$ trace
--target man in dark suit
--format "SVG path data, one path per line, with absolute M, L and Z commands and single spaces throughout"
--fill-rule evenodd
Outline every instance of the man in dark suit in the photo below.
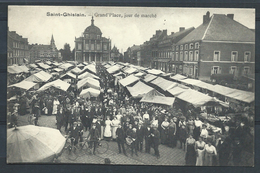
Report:
M 152 142 L 151 139 L 151 130 L 152 130 L 149 123 L 148 125 L 147 123 L 147 126 L 144 130 L 145 145 L 145 151 L 146 153 L 150 153 L 151 143 Z
M 158 149 L 160 142 L 160 133 L 157 128 L 158 127 L 154 127 L 154 129 L 152 133 L 151 132 L 152 140 L 154 147 L 155 155 L 157 158 L 158 160 L 160 158 L 159 149 Z
M 57 124 L 57 128 L 60 132 L 61 130 L 61 128 L 63 124 L 64 114 L 63 107 L 60 103 L 60 105 L 58 105 L 58 108 L 56 116 Z
M 135 155 L 138 156 L 137 151 L 137 145 L 136 141 L 137 139 L 137 135 L 136 130 L 137 132 L 136 128 L 133 128 L 132 131 L 131 136 L 130 136 L 133 142 L 131 144 L 131 156 L 133 156 L 133 153 L 135 149 Z
M 79 129 L 77 127 L 77 122 L 74 122 L 72 127 L 71 128 L 69 132 L 70 134 L 71 139 L 72 137 L 71 142 L 72 143 L 75 145 L 78 143 L 79 137 Z
M 139 123 L 137 129 L 137 133 L 136 131 L 137 135 L 137 142 L 136 140 L 137 150 L 141 152 L 142 152 L 143 148 L 143 144 L 144 132 L 144 128 L 143 128 L 141 123 Z
M 93 123 L 92 126 L 92 128 L 91 128 L 87 137 L 88 140 L 89 138 L 90 144 L 91 149 L 93 145 L 94 143 L 93 154 L 95 155 L 96 148 L 99 140 L 100 140 L 100 135 L 98 129 L 96 127 L 96 123 Z
M 127 156 L 124 145 L 125 137 L 125 133 L 121 125 L 122 124 L 119 124 L 117 129 L 116 131 L 117 141 L 119 152 L 120 154 L 121 152 L 121 147 L 125 156 L 126 155 Z

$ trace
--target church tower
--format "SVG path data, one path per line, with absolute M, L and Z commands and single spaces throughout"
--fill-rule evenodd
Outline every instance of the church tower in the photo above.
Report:
M 53 34 L 52 33 L 51 43 L 50 44 L 53 52 L 54 51 L 56 50 L 55 40 L 54 42 Z

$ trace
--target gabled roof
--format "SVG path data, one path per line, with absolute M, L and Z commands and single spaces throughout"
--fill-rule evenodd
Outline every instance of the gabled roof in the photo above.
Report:
M 255 42 L 255 33 L 251 30 L 250 29 L 234 20 L 230 19 L 230 18 L 223 14 L 214 14 L 210 17 L 210 21 L 208 23 L 202 24 L 177 43 L 177 44 L 181 44 L 191 42 L 203 40 L 206 41 L 222 41 L 243 42 Z

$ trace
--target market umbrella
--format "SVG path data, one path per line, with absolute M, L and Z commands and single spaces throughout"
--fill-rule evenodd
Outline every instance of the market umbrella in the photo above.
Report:
M 16 128 L 12 128 L 7 130 L 7 163 L 17 163 L 48 162 L 52 162 L 54 158 L 58 156 L 61 152 L 65 144 L 66 140 L 60 132 L 60 131 L 52 128 L 35 126 L 33 125 L 29 125 L 25 126 L 21 126 Z

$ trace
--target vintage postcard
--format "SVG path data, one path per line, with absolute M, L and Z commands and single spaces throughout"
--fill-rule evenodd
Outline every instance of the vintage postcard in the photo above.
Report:
M 92 164 L 199 166 L 254 166 L 255 70 L 255 9 L 241 8 L 186 8 L 142 7 L 37 6 L 8 6 L 7 95 L 7 163 L 54 163 L 65 164 L 69 163 Z

